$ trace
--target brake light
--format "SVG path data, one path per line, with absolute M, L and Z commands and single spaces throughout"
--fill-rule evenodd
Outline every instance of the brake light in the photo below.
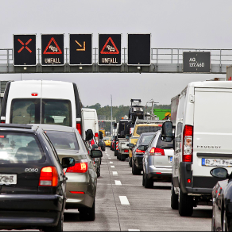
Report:
M 81 123 L 76 123 L 76 128 L 78 131 L 81 136 L 82 134 L 81 127 Z
M 5 120 L 1 120 L 1 123 L 5 123 Z
M 187 183 L 191 183 L 191 179 L 187 179 Z
M 95 137 L 98 137 L 98 133 L 95 133 Z
M 150 154 L 151 155 L 156 156 L 160 156 L 165 155 L 164 151 L 165 150 L 160 148 L 154 147 L 152 149 L 151 147 Z
M 145 151 L 138 149 L 136 149 L 136 152 L 139 153 L 145 153 Z
M 88 163 L 86 162 L 83 162 L 79 163 L 75 163 L 75 165 L 71 167 L 68 167 L 66 171 L 67 174 L 67 172 L 72 173 L 83 173 L 87 172 L 88 168 Z
M 185 125 L 183 136 L 183 140 L 182 157 L 182 161 L 185 162 L 192 162 L 193 156 L 193 126 L 187 125 Z
M 84 192 L 78 191 L 70 191 L 70 193 L 75 194 L 86 194 Z
M 31 96 L 38 96 L 38 93 L 31 93 Z
M 129 152 L 129 150 L 124 150 L 124 152 Z
M 58 185 L 58 174 L 56 168 L 57 167 L 47 166 L 49 167 L 44 167 L 41 169 L 39 182 L 39 186 L 52 186 L 54 187 Z

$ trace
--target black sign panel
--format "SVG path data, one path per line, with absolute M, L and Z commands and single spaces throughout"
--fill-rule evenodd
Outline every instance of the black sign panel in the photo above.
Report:
M 36 65 L 36 35 L 14 35 L 14 65 Z
M 210 52 L 183 52 L 183 72 L 210 72 Z
M 70 64 L 92 64 L 92 34 L 70 34 Z
M 150 34 L 128 34 L 128 65 L 136 65 L 140 64 L 145 65 L 150 65 Z
M 121 65 L 121 34 L 99 34 L 99 64 L 102 65 Z
M 42 57 L 42 65 L 63 65 L 64 63 L 64 35 L 62 34 L 45 34 L 41 36 L 42 47 L 42 51 L 41 49 Z

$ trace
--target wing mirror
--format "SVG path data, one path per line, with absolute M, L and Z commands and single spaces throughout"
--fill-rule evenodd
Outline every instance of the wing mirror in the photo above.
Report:
M 218 168 L 213 168 L 210 172 L 210 174 L 214 177 L 218 178 L 225 179 L 229 178 L 229 175 L 227 169 L 220 167 Z
M 100 150 L 91 150 L 90 155 L 91 158 L 101 158 L 102 156 L 102 151 Z
M 66 158 L 62 158 L 62 167 L 65 168 L 71 167 L 75 165 L 75 159 L 72 157 L 64 157 Z
M 174 137 L 173 132 L 173 126 L 172 121 L 167 121 L 162 124 L 162 128 L 161 135 L 164 139 L 173 140 Z
M 93 138 L 93 134 L 92 129 L 88 129 L 86 132 L 86 141 L 88 141 L 92 139 Z

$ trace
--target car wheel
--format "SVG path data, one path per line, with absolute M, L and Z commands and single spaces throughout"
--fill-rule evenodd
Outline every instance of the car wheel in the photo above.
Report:
M 57 226 L 51 227 L 46 227 L 41 230 L 41 231 L 45 232 L 54 231 L 52 232 L 59 231 L 63 231 L 64 214 L 63 212 L 62 212 L 58 222 Z
M 182 192 L 181 188 L 180 187 L 179 200 L 179 204 L 178 206 L 179 210 L 179 214 L 182 216 L 191 216 L 193 212 L 193 197 L 189 196 L 186 194 Z
M 101 151 L 105 151 L 105 147 L 100 148 L 103 150 Z
M 135 175 L 140 175 L 141 172 L 136 166 L 133 159 L 132 160 L 132 174 Z
M 118 152 L 118 150 L 115 150 L 114 152 L 114 156 L 117 156 Z
M 178 195 L 176 194 L 175 193 L 173 184 L 171 184 L 171 208 L 174 209 L 178 209 Z
M 95 199 L 91 208 L 82 208 L 80 211 L 80 216 L 81 220 L 90 221 L 94 221 L 95 219 Z
M 152 179 L 148 179 L 147 175 L 145 173 L 144 183 L 144 187 L 147 188 L 153 188 L 153 180 Z
M 212 214 L 211 227 L 211 231 L 216 231 L 215 224 L 214 211 L 214 205 L 212 209 Z
M 132 167 L 132 159 L 133 158 L 129 157 L 129 166 Z
M 125 154 L 121 154 L 121 161 L 125 161 L 126 159 Z
M 143 170 L 143 172 L 142 184 L 144 187 L 145 183 L 145 175 Z
M 97 177 L 100 177 L 100 165 L 98 169 L 97 167 Z

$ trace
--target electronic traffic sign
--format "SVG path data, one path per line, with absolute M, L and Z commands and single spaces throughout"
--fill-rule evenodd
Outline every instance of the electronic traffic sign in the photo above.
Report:
M 150 65 L 150 38 L 151 34 L 128 34 L 128 65 Z
M 42 56 L 42 65 L 63 65 L 64 63 L 64 34 L 42 34 L 41 38 L 42 46 L 41 54 Z
M 80 64 L 83 65 L 91 65 L 92 63 L 92 34 L 70 34 L 70 65 Z
M 210 62 L 211 64 L 210 57 L 210 52 L 183 52 L 183 72 L 193 72 L 197 73 L 202 72 L 210 72 Z
M 99 34 L 99 65 L 121 65 L 121 34 Z
M 29 65 L 36 65 L 36 35 L 14 35 L 14 46 L 13 50 L 14 56 L 14 65 L 17 66 L 24 65 L 22 66 Z

